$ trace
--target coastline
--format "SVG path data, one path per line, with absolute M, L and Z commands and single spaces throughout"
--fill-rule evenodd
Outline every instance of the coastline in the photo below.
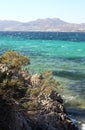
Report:
M 57 91 L 57 89 L 60 84 L 53 79 L 50 74 L 50 72 L 46 72 L 42 74 L 38 74 L 30 75 L 26 70 L 22 70 L 20 67 L 24 62 L 28 62 L 30 60 L 26 58 L 28 57 L 22 56 L 20 56 L 22 55 L 15 52 L 9 51 L 8 51 L 0 57 L 1 64 L 0 65 L 0 82 L 1 86 L 0 89 L 0 111 L 1 115 L 0 119 L 1 129 L 11 130 L 9 128 L 9 127 L 14 130 L 20 130 L 24 129 L 29 130 L 27 129 L 34 130 L 41 130 L 39 129 L 46 130 L 68 130 L 66 129 L 73 130 L 78 130 L 78 128 L 76 124 L 72 121 L 70 119 L 66 114 L 65 108 L 63 102 L 63 100 L 61 96 Z M 9 59 L 12 58 L 11 60 L 11 64 Z M 17 64 L 16 63 L 16 62 L 14 62 L 16 58 Z M 3 124 L 7 123 L 6 126 Z M 7 115 L 9 114 L 10 116 L 8 117 Z M 20 59 L 21 62 L 19 62 Z M 4 117 L 5 114 L 5 119 Z M 14 124 L 12 123 L 15 122 Z M 18 125 L 17 123 L 18 121 Z
M 29 40 L 28 33 L 27 34 L 25 37 L 21 35 L 23 34 L 21 33 L 20 32 L 20 36 L 15 33 L 9 34 L 11 35 L 5 33 L 5 36 L 3 37 L 1 37 L 0 46 L 1 47 L 0 54 L 1 54 L 4 52 L 9 48 L 13 49 L 11 50 L 16 50 L 28 56 L 29 54 L 32 59 L 31 64 L 32 68 L 30 69 L 33 69 L 33 73 L 41 71 L 43 71 L 44 68 L 46 68 L 46 70 L 50 70 L 49 69 L 54 71 L 58 71 L 59 74 L 62 74 L 63 76 L 64 69 L 67 74 L 71 74 L 69 76 L 65 75 L 64 75 L 66 78 L 61 77 L 65 80 L 63 81 L 70 79 L 71 76 L 73 79 L 73 73 L 75 76 L 75 80 L 72 80 L 74 79 L 68 81 L 70 85 L 69 88 L 71 89 L 66 88 L 66 95 L 67 93 L 73 94 L 72 97 L 74 96 L 74 98 L 76 97 L 75 101 L 78 101 L 74 103 L 76 104 L 75 106 L 76 108 L 76 105 L 79 105 L 79 102 L 83 104 L 83 101 L 85 100 L 79 100 L 80 97 L 82 99 L 84 95 L 84 89 L 85 83 L 82 79 L 83 76 L 84 76 L 85 65 L 84 67 L 85 60 L 84 56 L 85 56 L 83 49 L 84 51 L 84 42 L 78 41 L 77 43 L 75 38 L 75 42 L 71 39 L 67 41 L 63 41 L 59 40 L 60 41 L 54 40 L 38 40 L 38 37 L 37 40 L 33 39 Z M 80 73 L 80 76 L 82 75 L 82 76 L 77 78 L 79 79 L 77 80 L 76 72 L 79 76 Z M 70 99 L 69 95 L 65 98 Z M 60 69 L 61 73 L 59 73 L 58 69 L 59 71 Z M 81 74 L 83 71 L 83 75 Z M 68 90 L 72 90 L 70 91 L 68 92 Z M 29 71 L 29 66 L 28 69 Z M 71 103 L 73 102 L 72 100 Z M 72 40 L 72 42 L 70 41 Z M 67 51 L 66 49 L 67 47 Z M 65 56 L 66 54 L 66 58 Z M 80 78 L 81 80 L 79 80 Z M 81 37 L 80 38 L 81 40 Z M 38 48 L 40 49 L 37 49 Z

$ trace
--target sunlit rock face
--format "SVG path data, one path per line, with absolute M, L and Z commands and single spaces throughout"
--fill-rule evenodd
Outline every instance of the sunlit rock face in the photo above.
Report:
M 33 87 L 34 86 L 39 85 L 40 82 L 42 78 L 42 75 L 38 74 L 35 74 L 31 76 L 30 81 Z

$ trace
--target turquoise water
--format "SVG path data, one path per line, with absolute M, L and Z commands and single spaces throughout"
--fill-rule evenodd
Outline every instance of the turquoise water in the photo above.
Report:
M 63 95 L 64 101 L 66 105 L 70 107 L 85 108 L 85 66 L 85 41 L 79 40 L 80 41 L 68 40 L 68 39 L 63 41 L 61 38 L 61 40 L 57 39 L 46 39 L 44 38 L 40 39 L 39 36 L 36 38 L 28 38 L 30 37 L 27 33 L 26 35 L 21 33 L 15 34 L 17 33 L 10 33 L 9 36 L 6 32 L 3 36 L 1 32 L 0 37 L 0 54 L 1 54 L 7 50 L 9 49 L 18 51 L 19 52 L 30 57 L 31 64 L 27 67 L 31 73 L 38 73 L 42 72 L 46 70 L 51 70 L 53 74 L 54 78 L 62 83 L 61 91 L 60 91 Z

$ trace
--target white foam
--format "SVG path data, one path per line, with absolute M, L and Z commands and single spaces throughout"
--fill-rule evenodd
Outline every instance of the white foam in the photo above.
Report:
M 81 124 L 81 130 L 85 130 L 85 124 Z
M 79 51 L 83 51 L 80 49 L 76 50 Z
M 66 46 L 63 45 L 60 47 L 64 48 Z

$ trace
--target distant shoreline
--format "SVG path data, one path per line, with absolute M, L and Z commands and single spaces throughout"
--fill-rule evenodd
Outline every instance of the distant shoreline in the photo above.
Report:
M 74 23 L 69 23 L 58 18 L 48 18 L 44 19 L 38 19 L 34 21 L 27 22 L 23 22 L 8 20 L 0 20 L 0 31 L 24 31 L 28 32 L 26 31 L 37 32 L 35 31 L 42 32 L 85 32 L 85 23 L 78 24 Z

